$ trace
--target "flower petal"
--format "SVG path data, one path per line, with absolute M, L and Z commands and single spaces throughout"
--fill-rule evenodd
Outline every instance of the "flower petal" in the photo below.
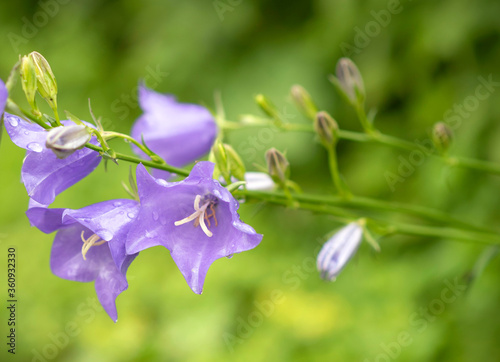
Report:
M 3 81 L 0 78 L 0 119 L 4 111 L 7 99 L 8 99 L 8 91 Z
M 4 116 L 6 130 L 13 143 L 20 147 L 36 153 L 42 152 L 45 148 L 45 141 L 47 133 L 41 126 L 35 123 L 31 123 L 17 116 L 7 113 Z
M 175 97 L 158 93 L 141 84 L 139 88 L 139 101 L 144 113 L 135 123 L 132 129 L 131 136 L 140 141 L 142 136 L 147 146 L 164 159 L 169 164 L 180 167 L 190 163 L 207 153 L 215 140 L 217 129 L 214 118 L 208 110 L 200 105 L 180 103 L 176 101 Z M 145 156 L 137 147 L 133 146 L 134 152 L 141 156 Z
M 22 179 L 29 196 L 39 203 L 47 205 L 52 203 L 57 195 L 87 176 L 97 167 L 101 160 L 100 155 L 95 151 L 85 148 L 77 151 L 65 159 L 58 159 L 51 150 L 45 148 L 42 152 L 38 153 L 34 152 L 28 152 L 23 164 L 21 173 Z
M 167 248 L 192 290 L 196 293 L 201 294 L 206 274 L 211 264 L 217 259 L 251 249 L 260 243 L 262 235 L 256 233 L 253 228 L 241 222 L 237 213 L 238 203 L 227 190 L 216 181 L 212 179 L 213 164 L 209 162 L 200 162 L 195 165 L 190 175 L 184 181 L 171 183 L 161 180 L 156 180 L 145 170 L 144 166 L 139 165 L 137 169 L 137 181 L 141 205 L 138 216 L 132 223 L 130 231 L 127 237 L 127 253 L 134 253 L 153 246 L 162 245 Z M 197 195 L 214 200 L 213 209 L 216 215 L 210 217 L 211 222 L 208 226 L 213 235 L 209 237 L 202 229 L 191 222 L 176 226 L 175 222 L 184 219 L 195 211 L 194 203 Z
M 91 205 L 78 210 L 65 210 L 62 221 L 66 222 L 70 221 L 77 222 L 97 235 L 102 239 L 107 241 L 114 261 L 115 261 L 117 268 L 121 270 L 124 264 L 130 264 L 137 254 L 131 255 L 126 255 L 125 246 L 126 237 L 129 230 L 128 224 L 136 217 L 139 208 L 139 204 L 136 200 L 122 199 L 106 201 Z

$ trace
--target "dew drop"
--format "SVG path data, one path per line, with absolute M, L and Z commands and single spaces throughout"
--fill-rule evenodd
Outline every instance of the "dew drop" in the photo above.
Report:
M 8 118 L 8 120 L 10 124 L 12 127 L 16 127 L 18 125 L 18 121 L 16 117 L 11 116 L 11 117 Z
M 32 143 L 27 144 L 27 146 L 26 146 L 28 150 L 36 152 L 40 152 L 44 149 L 43 148 L 39 143 L 35 142 L 30 142 Z
M 128 214 L 127 212 L 127 216 L 131 219 L 134 219 L 136 216 L 137 215 L 131 212 L 130 212 Z
M 113 206 L 118 207 L 122 205 L 122 202 L 116 201 L 118 202 L 114 202 L 113 205 Z
M 148 238 L 154 238 L 152 237 L 156 236 L 156 234 L 153 230 L 153 232 L 150 232 L 146 230 L 145 236 Z
M 159 185 L 163 186 L 167 186 L 168 184 L 168 182 L 162 179 L 157 179 L 156 181 Z
M 27 135 L 31 134 L 27 131 L 24 131 L 25 136 L 26 135 Z
M 158 213 L 157 212 L 153 212 L 152 215 L 154 221 L 157 221 L 159 217 Z
M 110 231 L 106 229 L 101 229 L 96 231 L 96 234 L 106 241 L 110 241 L 113 237 L 113 233 Z

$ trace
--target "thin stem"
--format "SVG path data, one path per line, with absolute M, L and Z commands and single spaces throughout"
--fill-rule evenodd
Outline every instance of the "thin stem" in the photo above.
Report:
M 338 166 L 336 151 L 335 145 L 330 145 L 327 149 L 328 153 L 329 165 L 332 180 L 337 191 L 341 197 L 346 197 L 349 195 L 349 191 L 345 188 L 340 177 Z
M 142 151 L 150 157 L 154 162 L 159 163 L 164 163 L 164 161 L 157 155 L 146 147 L 141 143 L 136 140 L 132 137 L 131 136 L 116 132 L 112 132 L 106 131 L 104 133 L 104 138 L 109 139 L 116 137 L 117 138 L 121 138 L 130 142 L 136 145 Z
M 143 165 L 161 170 L 167 171 L 178 175 L 185 176 L 189 176 L 189 171 L 171 166 L 167 164 L 160 164 L 156 162 L 152 161 L 143 160 L 139 158 L 119 153 L 115 153 L 115 158 L 118 159 L 138 164 L 142 163 Z M 101 147 L 88 143 L 85 146 L 90 149 L 91 149 L 100 153 L 105 153 L 105 150 Z
M 304 202 L 321 205 L 349 207 L 367 210 L 397 212 L 401 212 L 428 220 L 453 225 L 460 228 L 470 230 L 479 231 L 491 234 L 497 234 L 492 230 L 462 221 L 439 211 L 419 206 L 385 201 L 362 197 L 358 197 L 354 196 L 348 199 L 321 195 L 301 194 L 294 194 L 294 200 L 300 203 Z M 260 191 L 238 190 L 235 194 L 266 201 L 273 203 L 278 203 L 286 197 L 283 193 L 277 192 L 266 192 Z

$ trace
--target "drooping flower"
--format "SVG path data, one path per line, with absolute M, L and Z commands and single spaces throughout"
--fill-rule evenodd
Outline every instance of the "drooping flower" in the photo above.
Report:
M 144 113 L 136 120 L 131 133 L 132 137 L 139 141 L 143 138 L 147 146 L 172 166 L 182 167 L 196 160 L 209 152 L 217 133 L 216 123 L 210 112 L 204 107 L 193 104 L 179 103 L 173 95 L 160 94 L 141 84 L 139 88 L 139 103 Z M 168 174 L 164 171 L 154 170 L 154 175 L 158 177 L 167 178 Z M 134 145 L 133 151 L 140 156 L 146 156 Z
M 239 205 L 229 191 L 212 178 L 214 163 L 203 161 L 196 164 L 187 178 L 179 182 L 167 182 L 161 179 L 156 179 L 149 174 L 143 165 L 137 166 L 137 182 L 141 206 L 138 216 L 132 224 L 127 240 L 127 253 L 134 253 L 158 245 L 166 247 L 192 290 L 199 295 L 202 291 L 205 277 L 211 264 L 217 259 L 255 248 L 260 242 L 263 236 L 256 233 L 252 227 L 240 221 L 237 211 Z
M 64 159 L 59 159 L 46 145 L 47 132 L 39 124 L 30 123 L 16 116 L 6 113 L 4 117 L 6 130 L 14 144 L 28 150 L 21 171 L 21 177 L 30 198 L 43 205 L 48 205 L 52 203 L 57 195 L 87 176 L 97 167 L 101 160 L 100 155 L 95 151 L 85 148 L 78 150 Z M 65 125 L 74 125 L 73 121 L 61 121 Z M 95 136 L 89 142 L 96 144 Z
M 30 207 L 26 213 L 31 223 L 45 233 L 51 233 L 57 231 L 52 248 L 50 260 L 51 269 L 54 274 L 64 279 L 81 282 L 88 282 L 95 281 L 95 287 L 98 298 L 101 304 L 113 321 L 117 322 L 117 313 L 115 301 L 118 295 L 128 288 L 126 273 L 129 266 L 138 254 L 127 255 L 125 247 L 126 236 L 130 228 L 131 222 L 136 216 L 139 208 L 139 203 L 133 200 L 124 199 L 106 201 L 91 205 L 78 210 L 66 209 L 50 209 L 33 201 L 30 202 Z
M 63 126 L 54 128 L 49 131 L 46 138 L 45 146 L 53 151 L 59 159 L 63 159 L 69 156 L 78 150 L 84 147 L 86 143 L 90 141 L 91 137 L 91 134 L 85 125 L 70 125 L 68 126 Z
M 8 91 L 3 81 L 0 78 L 0 121 L 2 116 L 2 115 L 4 112 L 5 107 L 8 96 Z M 1 122 L 0 124 L 1 126 Z
M 363 229 L 358 223 L 354 222 L 342 228 L 329 239 L 323 246 L 317 257 L 317 268 L 320 273 L 322 278 L 331 281 L 335 280 L 337 276 L 345 266 L 350 259 L 354 254 L 358 248 L 362 239 Z

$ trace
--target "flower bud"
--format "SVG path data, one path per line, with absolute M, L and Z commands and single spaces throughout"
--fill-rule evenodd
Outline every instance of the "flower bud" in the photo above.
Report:
M 52 150 L 58 158 L 63 159 L 67 157 L 79 149 L 83 148 L 86 143 L 91 139 L 91 134 L 85 126 L 81 125 L 72 125 L 70 126 L 63 126 L 57 127 L 49 131 L 46 140 L 46 147 Z
M 314 125 L 314 128 L 319 137 L 320 142 L 326 147 L 331 147 L 329 146 L 335 145 L 338 139 L 338 125 L 336 121 L 325 111 L 321 111 L 316 114 Z
M 289 163 L 285 156 L 280 152 L 274 148 L 270 148 L 266 153 L 266 161 L 268 168 L 268 172 L 272 179 L 277 183 L 281 185 L 285 184 L 289 176 L 290 171 L 289 168 Z
M 29 57 L 32 61 L 35 67 L 35 72 L 37 80 L 37 87 L 40 94 L 47 102 L 53 110 L 57 108 L 57 85 L 55 77 L 48 62 L 40 53 L 36 52 L 29 53 Z
M 356 251 L 361 243 L 363 231 L 362 227 L 358 223 L 354 222 L 342 228 L 329 239 L 323 246 L 317 257 L 317 268 L 320 273 L 322 278 L 329 281 L 334 281 L 338 275 Z
M 453 139 L 453 135 L 451 129 L 443 122 L 439 122 L 434 125 L 432 132 L 432 137 L 434 145 L 438 150 L 442 153 L 447 151 Z
M 312 99 L 310 95 L 302 86 L 298 85 L 294 85 L 291 89 L 291 93 L 292 99 L 300 112 L 313 121 L 317 112 L 317 108 Z
M 270 191 L 275 188 L 275 184 L 272 179 L 269 175 L 263 172 L 246 172 L 245 175 L 246 186 L 247 190 L 264 191 Z
M 23 56 L 21 59 L 20 70 L 20 74 L 22 87 L 28 102 L 32 109 L 37 115 L 41 115 L 39 111 L 35 101 L 35 97 L 37 89 L 37 81 L 35 69 L 35 66 L 31 57 Z
M 266 115 L 276 120 L 279 120 L 279 117 L 278 112 L 276 108 L 268 98 L 261 94 L 258 94 L 255 98 L 255 100 L 257 104 Z
M 212 148 L 211 154 L 209 156 L 212 161 L 216 163 L 218 170 L 227 183 L 231 183 L 231 176 L 233 176 L 239 180 L 244 180 L 245 176 L 245 167 L 243 162 L 239 156 L 236 152 L 230 145 L 219 142 L 216 142 Z M 215 178 L 218 178 L 217 175 L 214 175 Z
M 344 57 L 338 60 L 336 67 L 336 79 L 338 84 L 336 84 L 340 89 L 346 95 L 350 102 L 354 104 L 363 102 L 365 98 L 365 92 L 364 83 L 360 72 L 352 60 Z

